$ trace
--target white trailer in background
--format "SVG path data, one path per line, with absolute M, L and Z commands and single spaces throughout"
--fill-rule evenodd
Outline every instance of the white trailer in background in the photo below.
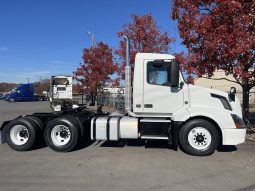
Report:
M 74 108 L 78 107 L 78 103 L 74 101 L 73 102 L 72 91 L 72 77 L 70 76 L 52 76 L 51 78 L 50 102 L 51 106 L 54 111 L 60 111 L 64 109 L 67 109 Z

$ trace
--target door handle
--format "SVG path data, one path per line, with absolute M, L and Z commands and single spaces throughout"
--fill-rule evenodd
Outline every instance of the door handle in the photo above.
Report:
M 153 108 L 153 104 L 144 104 L 144 108 Z

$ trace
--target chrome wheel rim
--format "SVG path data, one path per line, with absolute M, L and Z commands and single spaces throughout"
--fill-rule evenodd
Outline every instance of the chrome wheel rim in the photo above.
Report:
M 212 137 L 211 134 L 206 128 L 202 127 L 195 127 L 189 132 L 188 137 L 188 141 L 191 146 L 192 147 L 197 150 L 204 150 L 208 149 L 212 141 Z
M 57 146 L 61 146 L 65 145 L 69 142 L 71 138 L 71 134 L 69 128 L 66 126 L 62 125 L 58 125 L 54 127 L 51 132 L 51 137 L 53 144 Z
M 21 125 L 17 125 L 13 126 L 10 132 L 10 137 L 12 142 L 17 145 L 24 145 L 29 139 L 29 134 L 28 130 L 25 126 Z

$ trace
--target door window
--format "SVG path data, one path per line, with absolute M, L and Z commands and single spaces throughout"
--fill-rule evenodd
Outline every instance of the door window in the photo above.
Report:
M 148 62 L 147 67 L 147 81 L 149 84 L 165 86 L 170 86 L 170 63 L 168 62 Z

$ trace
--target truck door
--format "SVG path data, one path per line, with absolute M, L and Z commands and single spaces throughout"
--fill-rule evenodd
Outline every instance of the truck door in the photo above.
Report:
M 170 80 L 170 68 L 171 60 L 144 60 L 144 79 L 143 110 L 144 113 L 149 113 L 169 115 L 173 114 L 176 111 L 184 107 L 184 97 L 183 90 L 178 87 L 171 87 Z

